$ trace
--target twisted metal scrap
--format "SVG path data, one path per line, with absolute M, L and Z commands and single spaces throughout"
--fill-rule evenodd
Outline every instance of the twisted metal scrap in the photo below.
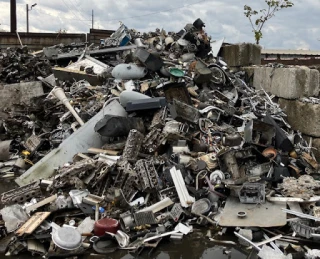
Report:
M 282 194 L 287 197 L 293 197 L 297 198 L 308 199 L 312 197 L 316 194 L 316 191 L 320 190 L 320 183 L 316 182 L 313 177 L 312 177 L 308 175 L 303 175 L 297 179 L 292 177 L 284 178 L 283 183 L 278 186 L 282 189 Z

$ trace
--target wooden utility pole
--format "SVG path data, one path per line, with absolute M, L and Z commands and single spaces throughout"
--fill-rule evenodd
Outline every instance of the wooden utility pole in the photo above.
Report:
M 11 33 L 15 33 L 17 30 L 17 23 L 16 6 L 16 0 L 10 0 L 10 21 L 11 19 L 10 25 L 10 29 Z

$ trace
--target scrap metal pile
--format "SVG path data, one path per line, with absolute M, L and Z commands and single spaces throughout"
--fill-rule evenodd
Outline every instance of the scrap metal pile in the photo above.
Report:
M 1 232 L 8 256 L 27 251 L 49 257 L 57 255 L 71 256 L 92 253 L 107 254 L 123 248 L 139 255 L 146 249 L 155 249 L 163 239 L 179 240 L 195 228 L 220 227 L 220 232 L 208 233 L 212 241 L 228 237 L 227 230 L 232 230 L 245 246 L 249 245 L 263 258 L 287 258 L 299 254 L 311 258 L 319 252 L 301 244 L 317 244 L 320 234 L 319 193 L 320 189 L 318 165 L 309 146 L 299 133 L 291 130 L 285 119 L 286 115 L 265 91 L 255 89 L 245 83 L 245 73 L 233 73 L 218 56 L 217 48 L 204 31 L 204 23 L 199 19 L 178 33 L 168 33 L 159 30 L 143 34 L 128 29 L 123 25 L 94 52 L 99 60 L 93 58 L 87 48 L 49 56 L 55 60 L 78 57 L 78 61 L 65 68 L 53 68 L 54 76 L 41 80 L 48 92 L 43 96 L 35 97 L 30 107 L 9 113 L 3 124 L 2 135 L 1 174 L 3 178 L 18 176 L 20 187 L 2 194 L 1 201 L 5 206 L 1 211 L 3 221 Z M 113 58 L 107 59 L 102 53 L 109 53 Z M 226 244 L 235 244 L 229 240 Z

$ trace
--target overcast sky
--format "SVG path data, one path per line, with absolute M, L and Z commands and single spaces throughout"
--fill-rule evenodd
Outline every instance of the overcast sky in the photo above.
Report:
M 243 14 L 243 6 L 247 4 L 259 10 L 265 7 L 265 0 L 181 0 L 177 1 L 169 0 L 89 0 L 17 0 L 18 31 L 26 31 L 26 4 L 38 4 L 29 14 L 30 22 L 30 32 L 55 32 L 61 29 L 66 29 L 68 33 L 79 32 L 88 32 L 91 25 L 91 12 L 94 8 L 95 18 L 95 28 L 104 29 L 117 29 L 120 20 L 129 27 L 141 31 L 150 31 L 159 28 L 177 32 L 188 23 L 192 23 L 195 19 L 200 18 L 205 22 L 207 33 L 214 39 L 220 39 L 225 37 L 226 42 L 234 43 L 243 42 L 253 42 L 254 38 L 249 21 Z M 319 21 L 320 9 L 320 0 L 292 0 L 296 6 L 281 11 L 267 23 L 263 31 L 263 38 L 260 44 L 265 48 L 300 49 L 310 49 L 315 50 L 320 49 L 320 25 Z M 0 29 L 10 31 L 10 0 L 0 0 Z

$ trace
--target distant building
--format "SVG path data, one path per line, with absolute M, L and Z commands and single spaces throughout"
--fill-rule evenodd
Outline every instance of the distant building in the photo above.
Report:
M 280 63 L 287 65 L 304 65 L 309 66 L 320 65 L 320 50 L 316 51 L 317 50 L 291 50 L 271 49 L 262 49 L 261 52 L 261 56 L 262 64 L 275 63 L 273 62 Z

